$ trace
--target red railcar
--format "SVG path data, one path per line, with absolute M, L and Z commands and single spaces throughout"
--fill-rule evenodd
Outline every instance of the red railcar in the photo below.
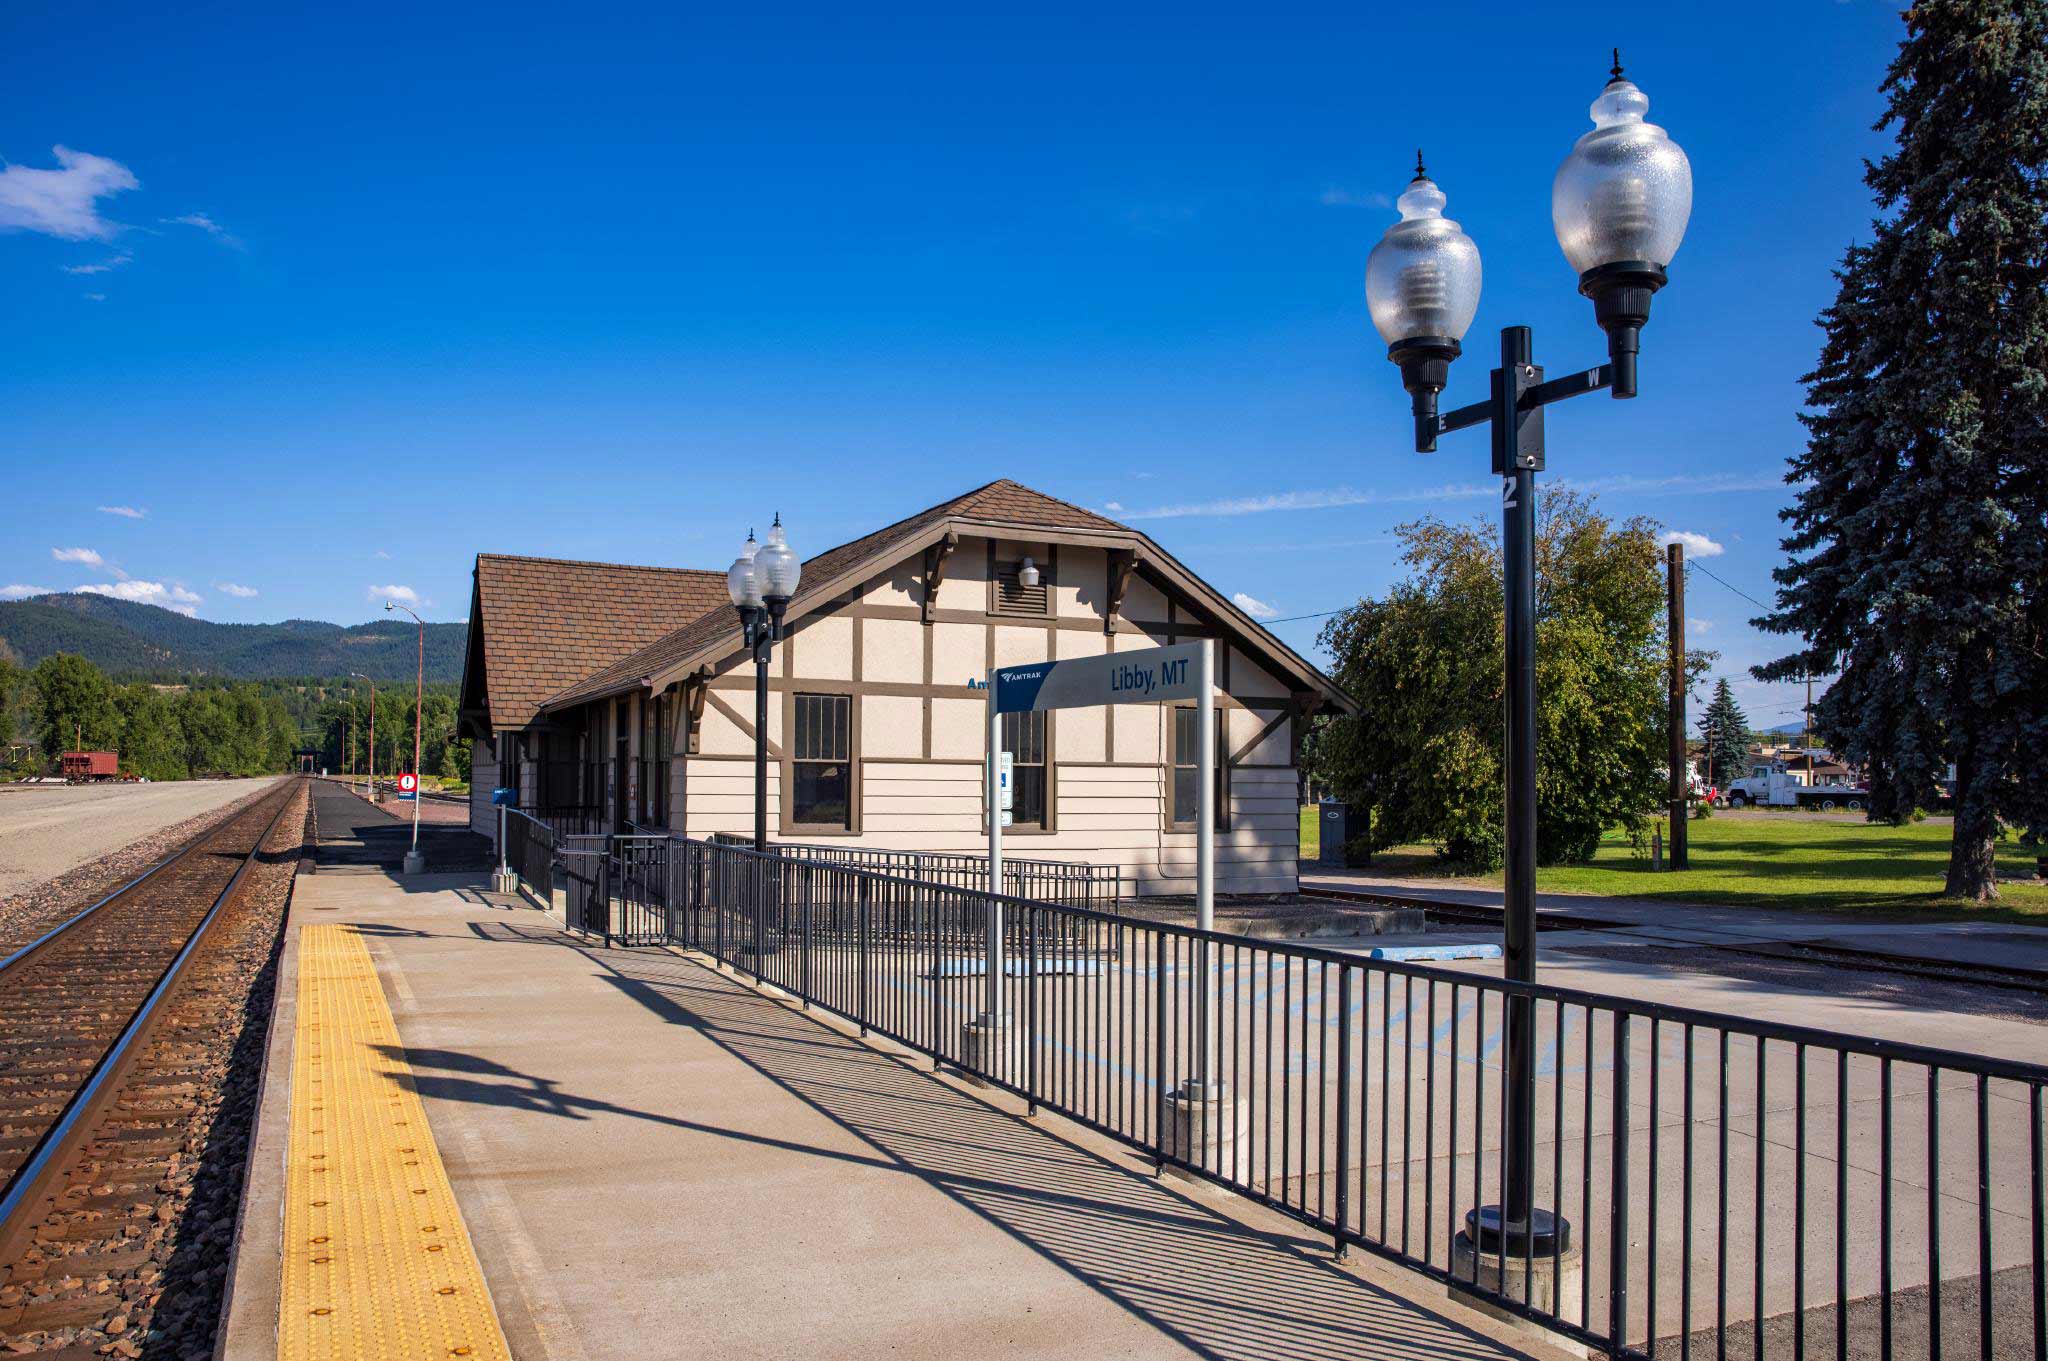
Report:
M 115 780 L 119 778 L 118 753 L 109 751 L 73 751 L 60 754 L 60 773 L 67 782 L 89 782 Z

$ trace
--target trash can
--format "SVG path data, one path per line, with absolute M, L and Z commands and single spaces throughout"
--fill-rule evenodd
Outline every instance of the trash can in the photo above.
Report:
M 1319 851 L 1316 864 L 1324 868 L 1344 868 L 1346 864 L 1344 848 L 1349 836 L 1349 807 L 1345 804 L 1326 799 L 1319 806 Z

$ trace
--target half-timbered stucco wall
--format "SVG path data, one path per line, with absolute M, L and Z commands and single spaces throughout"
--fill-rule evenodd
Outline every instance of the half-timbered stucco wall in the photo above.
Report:
M 975 851 L 984 847 L 983 782 L 987 719 L 982 682 L 991 666 L 1130 651 L 1212 635 L 1141 575 L 1130 575 L 1114 634 L 1103 630 L 1113 581 L 1109 553 L 1097 548 L 962 537 L 945 566 L 928 623 L 924 621 L 924 563 L 913 557 L 797 622 L 773 653 L 768 729 L 770 835 L 787 840 L 833 840 L 890 848 Z M 1009 828 L 1005 846 L 1015 855 L 1121 865 L 1129 892 L 1192 892 L 1195 831 L 1171 826 L 1170 711 L 1163 705 L 1059 710 L 1047 715 L 1048 829 Z M 1286 682 L 1233 645 L 1218 646 L 1217 675 L 1228 765 L 1226 829 L 1216 833 L 1217 890 L 1226 893 L 1280 893 L 1297 888 L 1298 819 L 1293 749 L 1294 702 Z M 691 755 L 677 741 L 670 826 L 693 836 L 752 832 L 754 667 L 736 652 L 711 677 Z M 851 694 L 853 827 L 785 826 L 785 742 L 798 692 Z M 1011 563 L 1032 555 L 1048 582 L 1049 613 L 1023 618 L 992 612 L 991 563 Z

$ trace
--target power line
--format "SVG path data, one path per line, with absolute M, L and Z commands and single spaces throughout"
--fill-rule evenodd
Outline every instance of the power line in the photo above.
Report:
M 1334 610 L 1265 620 L 1261 622 L 1267 625 L 1328 617 L 1347 612 L 1350 606 Z
M 1688 561 L 1686 565 L 1689 570 L 1696 569 L 1727 589 L 1761 609 L 1768 610 L 1773 608 L 1729 583 L 1697 562 Z

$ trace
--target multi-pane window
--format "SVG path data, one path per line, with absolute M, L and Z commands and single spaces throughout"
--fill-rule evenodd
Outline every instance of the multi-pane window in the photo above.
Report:
M 790 815 L 793 825 L 851 827 L 852 788 L 851 769 L 851 697 L 843 694 L 798 694 L 794 698 Z
M 1002 749 L 1012 755 L 1013 826 L 1043 828 L 1049 826 L 1046 744 L 1046 713 L 1042 711 L 1006 713 L 1002 717 Z
M 667 801 L 671 738 L 669 729 L 670 701 L 667 695 L 643 701 L 641 708 L 640 752 L 638 789 L 639 821 L 647 827 L 664 827 L 667 821 Z
M 1172 708 L 1172 821 L 1177 826 L 1195 827 L 1198 817 L 1198 779 L 1197 710 L 1191 706 Z M 1227 747 L 1225 741 L 1224 711 L 1219 707 L 1215 714 L 1216 721 L 1214 787 L 1214 825 L 1217 830 L 1225 830 L 1228 819 Z

